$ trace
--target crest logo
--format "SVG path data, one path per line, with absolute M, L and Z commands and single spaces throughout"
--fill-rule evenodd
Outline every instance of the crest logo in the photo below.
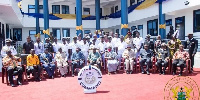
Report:
M 200 100 L 200 92 L 199 88 L 197 84 L 194 80 L 189 77 L 178 76 L 173 78 L 169 81 L 168 82 L 165 87 L 164 90 L 164 100 Z

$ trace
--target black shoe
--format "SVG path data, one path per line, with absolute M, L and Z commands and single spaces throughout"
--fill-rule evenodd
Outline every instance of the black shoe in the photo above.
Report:
M 163 75 L 165 75 L 165 72 L 163 72 Z
M 72 74 L 72 78 L 73 77 L 76 75 Z
M 147 75 L 151 75 L 150 74 L 147 70 Z
M 22 85 L 21 81 L 18 81 L 18 85 Z
M 145 74 L 145 72 L 143 71 L 140 73 Z
M 9 84 L 13 87 L 15 87 L 15 85 L 13 84 Z
M 180 76 L 182 76 L 181 72 L 179 75 Z
M 134 72 L 132 71 L 131 70 L 129 74 L 132 74 Z
M 173 71 L 173 76 L 176 75 L 175 71 L 174 73 Z
M 129 74 L 128 70 L 127 72 L 126 70 L 126 74 Z
M 54 79 L 54 76 L 51 76 L 51 79 Z
M 28 78 L 30 78 L 30 75 L 27 75 Z

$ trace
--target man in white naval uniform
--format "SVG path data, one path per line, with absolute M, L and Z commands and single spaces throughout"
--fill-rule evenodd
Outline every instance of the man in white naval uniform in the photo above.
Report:
M 120 39 L 120 41 L 116 43 L 118 48 L 118 54 L 119 64 L 121 64 L 122 55 L 126 48 L 127 48 L 127 44 L 124 40 L 124 36 L 121 36 Z
M 6 39 L 6 45 L 4 46 L 3 47 L 1 51 L 1 56 L 4 57 L 8 54 L 6 53 L 9 49 L 11 51 L 12 55 L 17 55 L 17 52 L 15 48 L 13 48 L 15 47 L 11 45 L 12 40 L 10 39 Z
M 77 37 L 76 36 L 72 39 L 75 40 L 71 43 L 70 44 L 71 50 L 72 48 L 72 53 L 76 52 L 76 48 L 79 47 L 80 49 L 80 45 L 77 41 Z
M 114 37 L 111 42 L 113 42 L 111 43 L 115 46 L 113 47 L 118 47 L 117 44 L 119 41 L 120 43 L 120 37 L 119 39 L 118 33 L 115 33 Z
M 104 55 L 106 47 L 106 43 L 104 41 L 104 37 L 102 36 L 100 37 L 101 41 L 98 45 L 98 48 L 100 52 L 98 53 L 100 53 L 102 58 L 101 58 L 104 64 L 104 68 L 105 66 L 105 62 Z
M 85 65 L 87 65 L 87 61 L 88 55 L 89 45 L 86 40 L 86 37 L 84 37 L 83 40 L 83 45 L 81 45 L 81 50 L 85 58 Z
M 34 43 L 34 48 L 36 56 L 37 55 L 42 54 L 44 51 L 44 45 L 41 41 L 40 43 L 40 38 L 38 37 L 37 36 L 36 43 Z
M 51 45 L 53 45 L 54 53 L 57 53 L 59 48 L 61 48 L 61 43 L 57 42 L 57 38 L 54 38 L 54 43 Z
M 140 54 L 140 49 L 142 48 L 144 41 L 142 37 L 140 37 L 140 33 L 138 32 L 136 32 L 136 36 L 133 40 L 133 44 L 136 48 L 137 49 L 136 58 L 137 59 Z

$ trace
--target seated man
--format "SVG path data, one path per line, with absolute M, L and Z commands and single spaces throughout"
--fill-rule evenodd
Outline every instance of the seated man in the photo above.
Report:
M 94 47 L 90 49 L 93 49 L 93 52 L 90 53 L 88 57 L 88 61 L 90 64 L 91 65 L 97 64 L 100 69 L 101 63 L 100 64 L 101 60 L 101 56 L 99 52 L 96 52 L 96 48 Z
M 181 70 L 180 71 L 179 77 L 180 76 L 182 76 L 182 72 L 185 66 L 186 60 L 189 59 L 189 55 L 188 52 L 184 51 L 183 46 L 184 45 L 180 45 L 179 47 L 179 51 L 176 51 L 174 55 L 172 60 L 174 61 L 172 63 L 173 75 L 177 74 L 176 73 L 177 66 L 179 66 Z
M 132 74 L 133 71 L 134 61 L 136 57 L 136 51 L 135 51 L 131 49 L 131 45 L 129 45 L 131 44 L 127 45 L 127 50 L 124 51 L 122 57 L 125 59 L 126 71 L 127 74 Z M 130 67 L 130 72 L 129 70 Z
M 144 48 L 145 49 L 141 50 L 140 55 L 140 65 L 142 72 L 143 75 L 144 73 L 144 66 L 146 63 L 146 69 L 147 75 L 150 75 L 149 71 L 149 67 L 151 64 L 151 59 L 152 55 L 153 55 L 151 50 L 148 48 L 148 44 L 146 44 L 145 43 Z
M 59 48 L 57 53 L 56 54 L 55 59 L 57 63 L 57 67 L 58 67 L 62 76 L 62 77 L 66 77 L 68 65 L 67 61 L 68 59 L 66 53 L 62 52 L 62 48 Z
M 165 71 L 167 67 L 169 56 L 169 50 L 168 52 L 167 47 L 165 43 L 162 43 L 161 48 L 162 49 L 158 49 L 158 53 L 157 51 L 156 56 L 157 60 L 156 65 L 159 70 L 161 76 L 161 74 L 165 75 Z M 164 68 L 162 71 L 162 67 L 164 66 Z
M 85 58 L 82 52 L 81 52 L 79 47 L 76 47 L 76 53 L 75 51 L 72 55 L 72 77 L 74 77 L 74 69 L 77 68 L 82 68 L 84 65 L 84 60 Z
M 35 80 L 36 81 L 40 81 L 41 80 L 40 77 L 41 71 L 42 67 L 41 69 L 39 62 L 40 63 L 38 56 L 35 54 L 35 50 L 33 49 L 30 50 L 31 55 L 30 53 L 27 57 L 27 72 L 30 73 L 32 72 L 34 76 Z
M 54 72 L 56 67 L 52 59 L 53 59 L 52 55 L 49 53 L 48 49 L 45 49 L 44 53 L 41 55 L 40 56 L 40 60 L 42 64 L 42 65 L 45 69 L 50 79 L 54 79 Z
M 21 85 L 22 85 L 21 81 L 22 83 L 22 77 L 23 71 L 22 67 L 18 66 L 18 61 L 19 63 L 20 58 L 17 57 L 12 55 L 11 52 L 12 54 L 11 50 L 8 50 L 6 53 L 8 54 L 3 58 L 2 62 L 3 61 L 4 68 L 5 67 L 7 67 L 8 75 L 10 83 L 11 86 L 14 87 L 15 87 L 13 79 L 14 74 L 17 74 L 18 75 L 18 79 L 16 80 L 18 80 L 18 84 Z M 17 71 L 17 73 L 14 73 L 14 71 Z

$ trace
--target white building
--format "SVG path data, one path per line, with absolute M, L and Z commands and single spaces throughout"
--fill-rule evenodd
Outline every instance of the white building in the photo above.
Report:
M 181 27 L 181 35 L 182 40 L 185 40 L 188 33 L 194 33 L 195 38 L 200 38 L 200 4 L 199 0 L 167 0 L 163 2 L 163 12 L 166 16 L 167 26 L 166 29 L 166 35 L 169 31 L 169 26 L 171 25 L 175 27 L 178 23 Z M 16 0 L 0 0 L 0 23 L 1 21 L 0 30 L 1 34 L 5 32 L 5 38 L 10 38 L 12 39 L 16 37 L 23 43 L 26 41 L 26 37 L 30 35 L 34 39 L 35 30 L 36 23 L 35 18 L 25 15 L 23 16 L 20 11 Z M 158 8 L 159 4 L 155 2 L 155 4 L 147 8 L 140 10 L 135 10 L 128 14 L 128 20 L 129 28 L 137 28 L 144 38 L 148 33 L 155 36 L 159 35 L 159 20 L 158 16 L 159 12 Z M 50 32 L 55 31 L 57 32 L 57 38 L 60 39 L 64 36 L 68 36 L 72 37 L 76 36 L 76 19 L 62 19 L 60 20 L 50 20 L 49 22 Z M 57 13 L 61 14 L 64 13 L 75 14 L 76 0 L 49 0 L 49 13 Z M 110 18 L 108 19 L 101 19 L 101 27 L 104 31 L 109 32 L 109 31 L 118 32 L 121 34 L 121 18 Z M 121 0 L 101 0 L 102 15 L 105 16 L 120 10 L 121 8 Z M 95 0 L 83 0 L 83 10 L 83 14 L 88 15 L 95 15 Z M 35 11 L 33 6 L 35 5 L 35 0 L 23 0 L 22 4 L 22 8 L 23 12 L 30 13 L 34 13 Z M 96 29 L 95 30 L 96 20 L 83 20 L 83 33 L 87 31 L 91 31 L 93 33 Z M 40 30 L 43 30 L 44 24 L 44 19 L 40 17 Z M 128 6 L 130 6 L 130 2 L 134 2 L 132 4 L 136 4 L 143 0 L 128 0 Z M 43 6 L 43 0 L 40 0 L 40 5 Z M 43 9 L 40 9 L 40 13 L 43 13 Z M 16 35 L 16 33 L 22 33 L 22 35 Z M 185 3 L 189 1 L 189 4 Z M 86 8 L 87 11 L 84 10 Z

